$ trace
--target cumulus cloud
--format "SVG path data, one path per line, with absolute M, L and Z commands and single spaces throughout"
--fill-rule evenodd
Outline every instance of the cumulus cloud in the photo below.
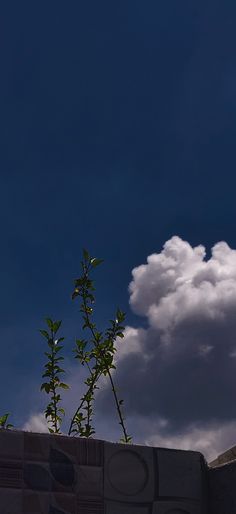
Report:
M 39 413 L 41 414 L 31 414 L 29 419 L 24 425 L 21 430 L 39 433 L 48 433 L 48 427 L 46 419 L 43 413 Z
M 148 256 L 146 264 L 141 264 L 132 270 L 132 280 L 128 288 L 130 295 L 129 305 L 135 314 L 147 317 L 148 329 L 126 326 L 124 339 L 118 338 L 115 344 L 117 350 L 114 355 L 115 368 L 111 372 L 119 399 L 123 399 L 122 412 L 125 417 L 124 423 L 128 434 L 133 436 L 132 443 L 201 451 L 209 461 L 236 443 L 236 410 L 235 406 L 236 378 L 236 250 L 231 249 L 226 242 L 218 242 L 212 249 L 212 255 L 207 262 L 205 248 L 201 245 L 194 247 L 176 235 L 164 244 L 162 251 Z M 99 378 L 94 405 L 96 438 L 117 441 L 123 436 L 108 376 Z M 63 395 L 64 408 L 74 413 L 79 402 L 74 403 L 77 384 L 89 376 L 88 368 L 83 368 L 83 378 L 77 367 L 69 365 L 68 383 L 71 383 L 71 393 Z M 87 390 L 83 384 L 79 390 L 78 399 Z

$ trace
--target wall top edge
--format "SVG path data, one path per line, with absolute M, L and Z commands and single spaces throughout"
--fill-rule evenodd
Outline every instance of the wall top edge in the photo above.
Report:
M 192 450 L 187 450 L 175 448 L 169 448 L 140 444 L 126 443 L 116 442 L 90 437 L 88 438 L 75 436 L 71 436 L 64 434 L 59 434 L 43 432 L 37 432 L 26 430 L 17 429 L 15 428 L 7 429 L 3 427 L 0 427 L 0 432 L 14 433 L 31 434 L 37 436 L 48 437 L 52 436 L 57 437 L 62 437 L 68 439 L 85 440 L 87 441 L 100 442 L 108 444 L 115 444 L 124 447 L 130 448 L 138 446 L 139 447 L 151 448 L 164 451 L 173 452 L 186 453 L 198 455 L 205 460 L 204 456 L 201 452 Z

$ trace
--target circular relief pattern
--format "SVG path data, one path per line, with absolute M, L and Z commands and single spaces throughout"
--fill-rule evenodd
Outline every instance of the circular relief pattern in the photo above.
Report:
M 148 468 L 146 463 L 143 458 L 133 451 L 131 450 L 120 450 L 111 456 L 108 462 L 107 470 L 109 482 L 116 491 L 122 494 L 129 495 L 135 495 L 143 490 L 147 483 L 148 477 Z

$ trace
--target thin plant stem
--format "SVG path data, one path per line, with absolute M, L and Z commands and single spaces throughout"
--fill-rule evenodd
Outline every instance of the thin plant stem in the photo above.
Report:
M 121 439 L 122 442 L 128 442 L 132 439 L 127 435 L 123 421 L 121 411 L 119 405 L 123 404 L 123 400 L 118 401 L 113 381 L 109 369 L 116 367 L 112 365 L 113 358 L 109 353 L 105 354 L 102 352 L 101 347 L 98 343 L 101 335 L 100 333 L 95 333 L 94 330 L 95 325 L 91 324 L 88 316 L 92 314 L 92 308 L 87 305 L 86 298 L 88 298 L 94 303 L 94 296 L 88 293 L 89 288 L 93 291 L 92 282 L 88 279 L 89 265 L 82 263 L 84 275 L 81 279 L 76 280 L 76 285 L 81 287 L 83 293 L 80 293 L 80 288 L 76 288 L 72 296 L 72 299 L 79 295 L 83 297 L 83 304 L 80 310 L 86 314 L 83 317 L 85 321 L 83 328 L 89 327 L 93 336 L 93 341 L 97 347 L 97 351 L 94 355 L 98 356 L 99 355 L 103 362 L 105 367 L 105 371 L 99 366 L 95 366 L 104 376 L 108 373 L 112 385 L 113 395 L 114 393 L 117 408 L 120 419 L 120 423 L 124 431 L 125 439 Z M 124 337 L 120 331 L 122 327 L 116 326 L 119 321 L 124 319 L 124 314 L 119 311 L 119 308 L 117 312 L 118 320 L 115 322 L 111 321 L 113 325 L 113 329 L 108 329 L 107 334 L 109 337 L 105 342 L 107 350 L 114 352 L 113 340 L 116 338 L 116 331 L 119 337 Z M 92 266 L 94 260 L 96 265 L 103 261 L 96 259 L 90 259 L 88 253 L 84 251 L 85 260 L 89 261 Z M 72 426 L 78 414 L 79 408 L 72 419 L 68 434 L 70 435 Z M 89 394 L 88 398 L 91 398 L 90 393 L 93 387 L 95 380 L 92 380 L 88 394 Z M 79 357 L 81 360 L 81 353 Z M 86 363 L 88 364 L 85 358 Z M 89 369 L 92 375 L 90 368 Z

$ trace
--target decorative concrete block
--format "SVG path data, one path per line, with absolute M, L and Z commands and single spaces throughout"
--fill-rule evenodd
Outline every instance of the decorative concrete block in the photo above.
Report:
M 159 496 L 182 497 L 202 502 L 203 498 L 203 494 L 201 466 L 201 453 L 190 451 L 185 452 L 180 450 L 158 449 L 157 453 L 158 457 L 159 487 Z

